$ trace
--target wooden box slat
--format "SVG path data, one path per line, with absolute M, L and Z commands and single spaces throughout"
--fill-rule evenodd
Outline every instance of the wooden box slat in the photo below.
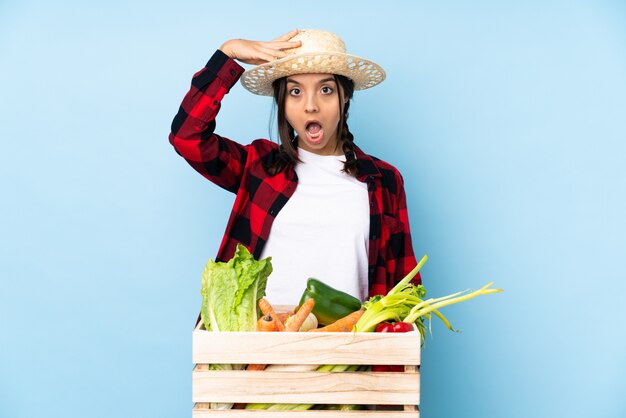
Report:
M 403 333 L 331 333 L 319 332 L 313 333 L 299 332 L 287 333 L 237 332 L 209 332 L 198 329 L 193 333 L 193 363 L 238 364 L 346 364 L 368 365 L 377 364 L 402 365 L 420 365 L 420 336 L 418 331 Z
M 307 333 L 207 332 L 200 323 L 193 332 L 192 353 L 195 366 L 192 376 L 192 397 L 196 405 L 192 413 L 193 418 L 314 418 L 419 418 L 420 376 L 420 336 L 418 332 L 400 333 Z M 208 364 L 310 364 L 314 365 L 341 364 L 371 365 L 376 364 L 405 365 L 405 372 L 381 373 L 363 371 L 349 372 L 322 372 L 219 370 L 208 370 Z M 393 410 L 336 411 L 332 410 L 276 411 L 234 409 L 228 410 L 212 410 L 208 408 L 210 402 L 221 403 L 273 403 L 391 405 Z
M 226 411 L 214 410 L 194 410 L 192 414 L 192 418 L 201 418 L 206 417 L 213 418 L 217 417 L 234 418 L 335 418 L 420 418 L 419 412 L 391 411 L 339 411 L 319 410 L 297 411 L 262 411 L 230 410 Z
M 192 387 L 193 391 L 193 402 L 275 403 L 330 404 L 371 404 L 390 405 L 419 404 L 420 388 L 420 373 L 331 372 L 281 372 L 263 371 L 259 372 L 241 371 L 201 371 L 193 371 Z
M 274 411 L 252 410 L 212 410 L 195 407 L 192 414 L 192 418 L 214 418 L 218 417 L 233 418 L 420 418 L 419 411 L 377 411 L 371 410 L 349 411 L 317 410 L 295 411 Z

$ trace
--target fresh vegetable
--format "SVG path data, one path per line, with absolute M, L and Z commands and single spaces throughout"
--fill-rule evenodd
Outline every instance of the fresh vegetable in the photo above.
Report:
M 238 245 L 232 259 L 227 262 L 220 262 L 208 261 L 202 274 L 202 284 L 201 293 L 202 297 L 201 318 L 205 328 L 209 331 L 255 331 L 258 317 L 257 302 L 264 295 L 267 278 L 272 271 L 271 258 L 256 261 L 244 246 Z M 211 364 L 208 370 L 242 370 L 245 365 L 239 364 Z M 233 407 L 233 403 L 211 403 L 211 409 L 229 409 Z
M 397 322 L 393 323 L 387 322 L 383 322 L 378 324 L 374 332 L 384 332 L 397 333 L 410 332 L 416 330 L 413 324 L 406 322 Z M 405 370 L 403 365 L 372 365 L 372 371 L 379 372 L 401 372 Z
M 303 293 L 298 306 L 300 306 L 308 299 L 315 299 L 315 305 L 313 312 L 321 325 L 328 325 L 345 316 L 357 310 L 361 309 L 361 301 L 355 297 L 351 295 L 336 289 L 314 278 L 308 278 L 307 285 Z
M 269 410 L 273 411 L 290 410 L 309 410 L 315 405 L 311 404 L 279 404 L 257 403 L 248 403 L 244 409 L 251 410 Z
M 315 407 L 314 409 L 327 410 L 352 411 L 355 410 L 360 410 L 364 409 L 364 406 L 360 405 L 355 405 L 347 404 L 337 405 L 329 404 L 327 405 L 320 405 Z
M 393 323 L 387 322 L 382 322 L 376 327 L 375 332 L 409 332 L 415 330 L 413 324 L 406 322 L 397 322 Z
M 266 369 L 268 365 L 264 364 L 249 364 L 246 366 L 246 370 L 249 371 L 262 371 Z
M 278 321 L 269 314 L 260 318 L 257 322 L 257 332 L 274 332 L 278 331 L 276 325 Z M 245 370 L 252 371 L 261 371 L 266 368 L 266 364 L 248 364 Z
M 365 311 L 361 309 L 351 313 L 337 320 L 331 324 L 324 327 L 310 330 L 309 332 L 348 332 L 352 330 L 357 322 L 361 318 Z
M 308 299 L 302 304 L 294 315 L 289 318 L 285 324 L 285 331 L 290 332 L 297 332 L 314 308 L 315 304 L 315 299 Z
M 291 315 L 295 312 L 291 311 L 293 312 L 276 312 L 277 318 L 278 319 L 284 324 Z
M 439 313 L 438 308 L 454 304 L 468 300 L 478 296 L 502 292 L 504 289 L 489 289 L 493 283 L 492 281 L 478 290 L 472 291 L 469 289 L 439 298 L 432 298 L 421 302 L 413 307 L 408 315 L 402 320 L 406 322 L 415 322 L 420 318 L 428 316 L 429 317 L 431 312 L 440 318 L 449 329 L 456 332 L 444 316 Z
M 422 345 L 424 341 L 426 328 L 424 324 L 425 319 L 430 321 L 432 313 L 439 318 L 450 330 L 455 331 L 445 317 L 439 312 L 438 308 L 461 302 L 478 296 L 501 292 L 503 289 L 488 289 L 493 283 L 488 284 L 479 290 L 459 292 L 443 297 L 424 300 L 426 289 L 421 285 L 415 285 L 409 282 L 419 271 L 428 258 L 424 256 L 417 266 L 391 290 L 384 296 L 374 296 L 364 303 L 365 312 L 354 327 L 355 332 L 373 332 L 379 323 L 387 321 L 414 323 L 417 327 L 422 337 Z
M 201 317 L 206 329 L 212 331 L 255 331 L 258 317 L 257 302 L 264 296 L 267 278 L 272 271 L 271 257 L 258 261 L 254 259 L 245 246 L 238 244 L 233 258 L 227 262 L 220 262 L 208 261 L 202 275 L 202 302 Z
M 264 312 L 268 312 L 264 317 L 260 318 L 257 324 L 257 331 L 269 331 L 267 332 L 279 331 L 279 323 L 282 327 L 282 331 L 293 332 L 298 331 L 310 314 L 315 302 L 314 300 L 307 301 L 293 316 L 292 315 L 284 326 L 277 316 L 272 307 L 266 299 L 262 298 L 259 302 L 259 305 Z M 249 364 L 246 369 L 249 371 L 261 371 L 266 369 L 267 365 L 265 364 Z
M 264 298 L 262 298 L 258 301 L 258 305 L 263 314 L 272 316 L 276 322 L 276 326 L 278 331 L 284 331 L 285 327 L 283 323 L 279 318 L 278 314 L 274 310 L 270 303 Z
M 270 371 L 278 371 L 283 372 L 287 371 L 298 372 L 303 372 L 314 371 L 321 366 L 313 364 L 272 364 L 267 366 L 265 370 Z
M 430 320 L 434 313 L 450 330 L 455 331 L 447 320 L 437 309 L 478 296 L 499 292 L 503 289 L 492 289 L 490 283 L 478 290 L 460 292 L 439 298 L 425 299 L 426 291 L 423 286 L 410 283 L 428 258 L 424 256 L 417 266 L 386 295 L 379 295 L 372 297 L 363 304 L 352 296 L 337 290 L 315 279 L 309 279 L 306 289 L 301 298 L 298 310 L 283 323 L 268 302 L 264 299 L 258 299 L 258 307 L 267 315 L 290 331 L 301 329 L 304 318 L 315 316 L 324 327 L 309 331 L 344 332 L 348 331 L 361 332 L 410 332 L 417 328 L 421 335 L 423 345 L 426 328 L 423 321 Z M 367 369 L 382 371 L 394 367 L 399 371 L 404 370 L 404 366 L 371 366 L 345 365 L 271 365 L 267 366 L 257 365 L 267 370 L 341 372 Z M 268 404 L 252 403 L 246 405 L 246 409 L 275 410 L 283 410 L 334 409 L 339 408 L 344 410 L 359 409 L 354 405 L 333 406 L 329 405 L 295 404 Z M 296 317 L 301 317 L 295 322 Z
M 285 331 L 285 327 L 269 302 L 264 298 L 262 298 L 257 302 L 260 309 L 265 315 L 259 319 L 257 323 L 257 331 L 266 332 Z M 248 364 L 245 370 L 252 371 L 261 371 L 266 369 L 267 365 L 265 364 Z
M 317 319 L 313 313 L 311 312 L 303 323 L 298 330 L 298 332 L 305 332 L 310 330 L 315 329 L 318 327 L 318 323 Z
M 273 332 L 277 331 L 277 322 L 276 318 L 274 318 L 269 314 L 261 317 L 257 322 L 257 326 L 256 330 L 260 332 Z
M 428 257 L 424 256 L 417 266 L 384 296 L 380 295 L 374 296 L 364 303 L 365 312 L 355 326 L 355 332 L 372 332 L 380 322 L 391 321 L 402 321 L 404 317 L 409 314 L 411 308 L 415 305 L 417 300 L 422 301 L 418 298 L 424 296 L 426 292 L 422 285 L 415 286 L 409 282 L 419 271 Z

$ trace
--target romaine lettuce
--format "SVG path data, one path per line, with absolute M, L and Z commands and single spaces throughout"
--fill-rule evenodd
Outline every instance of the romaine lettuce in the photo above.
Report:
M 232 259 L 227 262 L 215 262 L 210 259 L 207 263 L 202 275 L 202 287 L 201 291 L 202 299 L 201 317 L 206 329 L 212 331 L 255 331 L 258 317 L 258 300 L 264 296 L 268 276 L 272 273 L 271 256 L 259 261 L 254 259 L 245 246 L 238 244 Z

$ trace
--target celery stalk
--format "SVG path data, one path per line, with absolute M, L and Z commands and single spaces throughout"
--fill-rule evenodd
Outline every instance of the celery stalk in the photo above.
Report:
M 427 260 L 428 258 L 425 254 L 415 268 L 393 288 L 389 291 L 387 295 L 392 295 L 398 293 L 405 285 L 409 284 L 410 280 L 414 278 L 420 270 L 423 265 Z
M 501 292 L 503 289 L 488 289 L 493 283 L 488 284 L 479 290 L 469 293 L 469 290 L 455 293 L 439 298 L 422 299 L 426 292 L 422 285 L 416 286 L 410 283 L 426 261 L 428 256 L 424 256 L 420 261 L 417 266 L 384 296 L 374 296 L 364 303 L 365 312 L 354 327 L 354 332 L 373 332 L 379 323 L 388 321 L 393 322 L 401 321 L 415 324 L 422 336 L 422 345 L 424 341 L 425 331 L 424 320 L 431 320 L 433 314 L 442 321 L 448 329 L 457 332 L 451 325 L 447 318 L 439 312 L 439 308 L 464 301 L 478 296 Z
M 490 282 L 482 288 L 467 294 L 453 298 L 444 297 L 438 299 L 446 299 L 432 304 L 428 303 L 424 306 L 411 313 L 402 321 L 406 322 L 415 322 L 419 317 L 431 312 L 435 311 L 439 308 L 471 299 L 478 296 L 502 292 L 502 289 L 488 289 L 494 282 Z M 441 318 L 442 314 L 436 315 Z

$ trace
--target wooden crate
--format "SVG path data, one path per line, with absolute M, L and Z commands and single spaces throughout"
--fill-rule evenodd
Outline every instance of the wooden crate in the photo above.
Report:
M 420 377 L 419 373 L 420 355 L 420 336 L 418 331 L 406 333 L 315 333 L 207 332 L 200 323 L 193 332 L 193 360 L 192 399 L 195 404 L 192 416 L 196 418 L 208 417 L 247 418 L 290 418 L 333 417 L 356 418 L 419 418 Z M 237 371 L 208 370 L 208 364 L 251 364 L 344 364 L 371 365 L 376 364 L 405 365 L 405 372 L 319 372 Z M 387 405 L 386 410 L 367 409 L 356 411 L 318 410 L 300 411 L 269 411 L 236 409 L 226 410 L 210 410 L 210 402 L 239 403 L 347 404 L 374 405 Z

